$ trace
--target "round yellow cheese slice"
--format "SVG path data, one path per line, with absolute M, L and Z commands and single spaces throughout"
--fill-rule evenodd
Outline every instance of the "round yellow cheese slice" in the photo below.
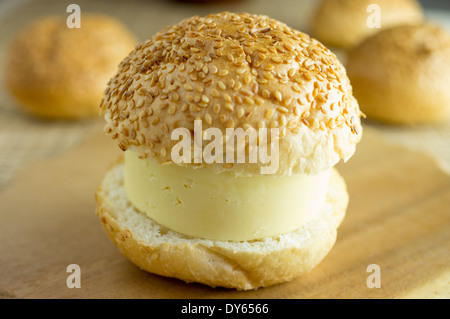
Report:
M 134 206 L 158 223 L 170 229 L 185 235 L 215 240 L 245 241 L 274 236 L 293 231 L 309 221 L 319 210 L 325 202 L 330 176 L 330 170 L 311 176 L 301 174 L 280 177 L 268 175 L 254 176 L 236 176 L 230 173 L 217 173 L 208 168 L 183 167 L 173 164 L 160 165 L 147 159 L 139 159 L 133 151 L 125 151 L 125 188 L 129 199 Z

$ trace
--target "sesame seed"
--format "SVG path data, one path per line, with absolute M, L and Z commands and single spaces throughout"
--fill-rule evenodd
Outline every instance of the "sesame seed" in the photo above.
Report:
M 285 43 L 284 46 L 286 50 L 290 52 L 294 50 L 294 46 L 293 45 L 289 43 Z
M 270 125 L 268 126 L 271 128 L 278 128 L 279 124 L 278 125 L 278 121 L 271 121 Z
M 168 110 L 168 114 L 172 115 L 175 114 L 177 107 L 176 109 L 176 105 L 171 105 Z
M 317 119 L 314 118 L 312 123 L 312 127 L 315 129 L 317 129 L 321 126 L 320 125 Z
M 157 125 L 159 123 L 160 119 L 160 118 L 156 116 L 157 117 L 154 117 L 151 123 L 153 125 Z
M 264 117 L 265 119 L 269 119 L 273 116 L 274 112 L 274 109 L 270 108 L 271 109 L 268 109 L 265 113 Z
M 244 89 L 240 91 L 242 95 L 249 97 L 251 97 L 253 94 L 251 91 Z
M 317 95 L 317 98 L 316 98 L 318 102 L 325 103 L 326 103 L 327 99 L 321 94 Z
M 224 82 L 220 81 L 218 81 L 217 84 L 219 88 L 219 89 L 224 90 L 226 89 L 226 86 Z
M 290 106 L 292 102 L 293 99 L 291 99 L 293 98 L 289 96 L 283 101 L 283 105 L 286 106 Z
M 206 113 L 205 116 L 205 122 L 209 125 L 213 124 L 212 123 L 212 118 L 210 114 Z
M 268 72 L 264 72 L 263 75 L 263 77 L 267 79 L 268 80 L 270 80 L 274 78 L 274 75 L 272 73 Z
M 227 70 L 222 70 L 217 74 L 220 76 L 224 76 L 228 75 L 229 71 Z
M 254 102 L 255 101 L 257 105 L 262 105 L 264 104 L 264 100 L 260 97 L 259 96 L 255 96 L 254 98 Z
M 282 63 L 282 59 L 278 56 L 275 56 L 270 59 L 275 63 L 279 64 Z
M 139 108 L 143 106 L 144 104 L 144 99 L 139 99 L 137 103 L 136 104 L 136 108 Z
M 199 106 L 198 108 L 198 106 L 194 104 L 190 104 L 189 109 L 191 112 L 199 112 L 201 110 Z
M 225 109 L 227 109 L 229 111 L 233 111 L 234 109 L 234 108 L 233 104 L 229 103 L 225 103 Z
M 283 98 L 281 92 L 277 91 L 274 93 L 274 95 L 275 99 L 279 102 L 281 102 Z
M 209 99 L 206 95 L 202 95 L 201 100 L 203 101 L 201 102 L 208 103 L 209 103 Z
M 296 71 L 294 68 L 292 68 L 288 70 L 288 74 L 287 72 L 289 78 L 291 78 L 295 75 Z
M 257 94 L 259 90 L 259 85 L 256 81 L 252 86 L 252 92 L 255 94 Z
M 211 96 L 216 98 L 220 97 L 220 96 L 219 92 L 215 89 L 212 89 L 211 92 Z
M 314 78 L 313 77 L 310 73 L 303 73 L 303 77 L 304 76 L 306 80 L 310 81 Z
M 284 113 L 288 113 L 289 111 L 286 107 L 278 106 L 277 109 L 279 112 Z
M 252 98 L 245 96 L 243 99 L 244 102 L 249 105 L 254 105 L 255 102 L 254 101 Z
M 305 97 L 301 97 L 297 99 L 297 102 L 301 105 L 305 105 L 307 103 L 305 99 Z
M 173 65 L 169 66 L 169 68 L 167 70 L 168 73 L 172 73 L 174 70 L 176 66 L 174 65 Z
M 298 84 L 294 84 L 292 87 L 293 90 L 298 93 L 301 93 L 301 89 L 299 85 Z
M 175 102 L 179 101 L 180 99 L 180 97 L 178 93 L 174 92 L 172 92 L 171 95 L 171 100 Z
M 223 94 L 223 99 L 227 102 L 232 102 L 232 99 L 230 95 L 226 93 Z

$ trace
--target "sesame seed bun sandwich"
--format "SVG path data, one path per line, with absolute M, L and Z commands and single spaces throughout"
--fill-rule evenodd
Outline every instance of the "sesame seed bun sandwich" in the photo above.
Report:
M 101 106 L 106 122 L 105 133 L 115 139 L 125 156 L 109 170 L 97 192 L 97 213 L 106 232 L 124 256 L 143 269 L 155 274 L 208 285 L 247 290 L 288 281 L 312 269 L 324 258 L 334 244 L 338 227 L 344 217 L 348 201 L 345 182 L 334 168 L 335 164 L 352 156 L 361 137 L 360 111 L 344 68 L 334 55 L 318 41 L 267 16 L 223 12 L 202 17 L 193 17 L 167 27 L 139 46 L 120 64 L 118 73 L 111 79 Z

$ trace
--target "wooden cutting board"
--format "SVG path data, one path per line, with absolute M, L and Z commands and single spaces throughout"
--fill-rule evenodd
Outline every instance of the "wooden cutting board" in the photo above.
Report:
M 338 165 L 348 184 L 350 200 L 347 216 L 339 230 L 336 245 L 322 263 L 311 272 L 291 282 L 255 291 L 241 292 L 224 289 L 216 289 L 149 274 L 137 268 L 122 256 L 106 236 L 95 213 L 94 193 L 109 165 L 116 160 L 119 150 L 113 142 L 102 134 L 99 127 L 99 133 L 89 138 L 70 154 L 33 164 L 22 172 L 11 186 L 0 194 L 0 298 L 284 298 L 450 298 L 450 178 L 437 168 L 433 160 L 422 154 L 386 144 L 368 127 L 355 155 L 347 164 Z M 79 264 L 81 272 L 81 288 L 69 289 L 66 284 L 68 264 Z M 366 271 L 370 264 L 379 265 L 381 288 L 368 288 L 367 279 L 372 273 Z

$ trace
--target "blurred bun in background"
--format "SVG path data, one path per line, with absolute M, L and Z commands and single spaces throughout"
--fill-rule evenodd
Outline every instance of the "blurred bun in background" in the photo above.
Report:
M 419 23 L 423 20 L 424 16 L 423 10 L 418 1 L 414 0 L 322 0 L 314 17 L 312 23 L 312 35 L 325 44 L 331 46 L 344 49 L 348 49 L 356 45 L 365 38 L 383 29 L 398 25 Z M 380 10 L 380 28 L 373 28 L 367 23 L 370 18 L 371 12 L 368 8 L 373 5 L 378 5 Z
M 354 94 L 358 101 L 363 112 L 371 119 L 397 124 L 417 124 L 442 122 L 450 119 L 450 34 L 444 29 L 427 23 L 414 26 L 400 26 L 385 30 L 367 39 L 349 53 L 347 65 L 347 72 L 353 86 Z
M 30 25 L 18 34 L 9 48 L 6 59 L 5 72 L 5 83 L 11 95 L 17 99 L 19 106 L 33 115 L 48 119 L 77 119 L 97 115 L 103 92 L 109 80 L 116 72 L 120 61 L 132 51 L 137 41 L 127 28 L 114 18 L 102 15 L 84 14 L 81 17 L 81 28 L 69 28 L 66 24 L 66 18 L 49 17 L 41 19 Z

